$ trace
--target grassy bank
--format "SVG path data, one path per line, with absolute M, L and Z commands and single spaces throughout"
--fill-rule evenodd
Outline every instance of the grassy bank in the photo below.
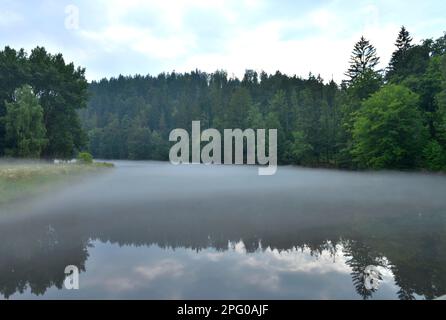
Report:
M 78 164 L 57 164 L 59 165 L 44 163 L 0 163 L 0 206 L 27 198 L 33 197 L 38 195 L 55 189 L 63 184 L 72 182 L 78 179 L 107 169 L 114 166 L 108 163 Z

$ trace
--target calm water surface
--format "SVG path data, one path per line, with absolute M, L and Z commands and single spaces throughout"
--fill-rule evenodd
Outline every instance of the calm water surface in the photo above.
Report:
M 167 163 L 118 161 L 115 168 L 104 174 L 73 185 L 40 199 L 0 209 L 0 298 L 53 298 L 206 299 L 211 298 L 234 299 L 241 298 L 280 299 L 430 299 L 446 294 L 446 176 L 408 173 L 361 173 L 282 167 L 275 176 L 257 176 L 257 168 L 244 166 L 173 166 Z M 369 265 L 377 265 L 384 279 L 376 291 L 367 290 L 363 282 L 364 270 Z M 80 290 L 68 290 L 63 287 L 66 265 L 76 265 L 80 270 Z

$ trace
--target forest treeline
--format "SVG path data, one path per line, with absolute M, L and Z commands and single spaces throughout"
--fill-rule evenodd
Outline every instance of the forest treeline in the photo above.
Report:
M 397 37 L 394 53 L 388 66 L 383 70 L 378 70 L 379 58 L 376 48 L 363 37 L 354 45 L 345 81 L 339 84 L 311 74 L 305 79 L 280 73 L 270 74 L 247 70 L 243 78 L 229 77 L 225 71 L 206 73 L 197 70 L 189 73 L 163 73 L 157 76 L 121 76 L 88 84 L 84 77 L 85 70 L 64 62 L 62 55 L 51 55 L 42 48 L 35 48 L 29 56 L 22 50 L 17 51 L 8 47 L 0 52 L 0 155 L 19 157 L 54 157 L 69 158 L 79 151 L 88 149 L 96 158 L 117 159 L 144 159 L 167 160 L 171 143 L 168 139 L 171 130 L 177 128 L 190 129 L 192 120 L 200 120 L 202 129 L 247 128 L 278 129 L 278 159 L 280 164 L 369 169 L 410 169 L 423 168 L 436 171 L 446 169 L 446 34 L 438 39 L 426 39 L 415 45 L 407 29 L 402 27 Z
M 443 170 L 446 166 L 446 35 L 436 40 L 425 40 L 415 45 L 408 31 L 403 26 L 397 38 L 395 50 L 389 65 L 385 70 L 377 70 L 379 59 L 376 50 L 370 42 L 363 38 L 354 46 L 349 67 L 346 73 L 347 80 L 340 85 L 332 81 L 326 83 L 319 77 L 310 74 L 307 79 L 287 75 L 277 72 L 271 75 L 248 70 L 242 79 L 231 77 L 224 71 L 209 73 L 197 71 L 189 73 L 162 73 L 156 77 L 140 75 L 107 79 L 89 84 L 90 97 L 87 109 L 81 111 L 81 119 L 89 137 L 89 149 L 96 157 L 115 159 L 150 159 L 167 160 L 169 147 L 168 134 L 174 128 L 190 129 L 192 120 L 200 120 L 203 128 L 278 128 L 278 163 L 349 168 L 399 169 L 426 168 L 432 170 Z

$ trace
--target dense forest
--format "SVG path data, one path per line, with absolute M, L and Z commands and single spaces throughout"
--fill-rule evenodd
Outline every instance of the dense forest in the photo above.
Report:
M 388 67 L 382 71 L 378 69 L 380 59 L 374 46 L 363 37 L 354 45 L 345 81 L 339 84 L 311 74 L 305 79 L 280 73 L 270 74 L 247 70 L 243 78 L 229 77 L 225 71 L 206 73 L 197 70 L 189 73 L 164 73 L 157 76 L 121 76 L 88 84 L 85 78 L 85 70 L 65 63 L 61 54 L 51 55 L 39 46 L 28 55 L 22 50 L 17 51 L 8 47 L 0 52 L 0 156 L 19 157 L 70 158 L 80 151 L 88 149 L 96 158 L 119 159 L 144 159 L 167 160 L 170 146 L 169 133 L 174 128 L 190 129 L 192 120 L 200 120 L 202 129 L 209 128 L 265 128 L 278 129 L 278 159 L 280 164 L 291 164 L 359 169 L 411 169 L 422 168 L 435 171 L 446 169 L 446 34 L 438 39 L 426 39 L 415 45 L 407 29 L 402 27 L 395 44 L 395 49 Z
M 431 170 L 443 170 L 446 165 L 446 35 L 436 40 L 425 40 L 415 45 L 408 31 L 403 26 L 396 40 L 396 47 L 389 65 L 385 70 L 377 70 L 379 59 L 376 49 L 370 42 L 363 38 L 355 44 L 345 80 L 340 86 L 333 81 L 326 82 L 318 76 L 311 75 L 306 79 L 277 72 L 273 75 L 247 70 L 242 80 L 228 76 L 225 71 L 218 71 L 210 74 L 198 71 L 187 73 L 163 73 L 156 77 L 146 76 L 119 77 L 91 83 L 89 87 L 90 97 L 88 108 L 80 112 L 82 123 L 89 136 L 89 149 L 96 157 L 115 159 L 150 159 L 167 160 L 169 147 L 168 134 L 174 128 L 190 129 L 192 120 L 201 120 L 202 128 L 278 128 L 278 163 L 348 168 L 399 169 L 425 168 Z

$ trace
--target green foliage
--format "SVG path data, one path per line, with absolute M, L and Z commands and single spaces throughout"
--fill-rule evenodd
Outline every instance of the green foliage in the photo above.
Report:
M 417 108 L 418 102 L 418 96 L 405 87 L 397 85 L 386 85 L 362 104 L 362 108 L 356 113 L 356 119 L 353 130 L 353 144 L 352 155 L 360 167 L 365 168 L 382 169 L 386 168 L 405 169 L 417 167 L 419 163 L 419 155 L 425 143 L 427 134 L 420 112 Z
M 152 133 L 149 128 L 145 127 L 134 126 L 132 127 L 127 140 L 128 148 L 128 158 L 133 160 L 150 159 L 152 158 Z
M 386 76 L 387 79 L 391 79 L 393 77 L 397 74 L 402 73 L 402 71 L 407 65 L 407 60 L 409 56 L 408 53 L 412 46 L 411 42 L 413 40 L 406 28 L 402 26 L 397 39 L 395 45 L 398 48 L 393 52 Z
M 1 119 L 5 129 L 6 155 L 13 157 L 18 157 L 39 158 L 44 147 L 47 145 L 48 141 L 46 138 L 46 130 L 43 123 L 43 110 L 31 87 L 27 85 L 25 85 L 15 91 L 13 102 L 6 103 L 6 115 Z
M 279 90 L 273 95 L 268 104 L 268 109 L 269 111 L 265 118 L 265 127 L 268 129 L 277 129 L 278 135 L 277 139 L 278 157 L 281 163 L 290 163 L 289 148 L 288 134 L 289 122 L 288 113 L 289 107 L 284 90 Z
M 152 134 L 152 139 L 154 147 L 152 151 L 152 159 L 156 160 L 160 160 L 164 161 L 168 160 L 169 145 L 166 138 L 163 138 L 161 133 L 157 131 L 153 131 Z
M 403 50 L 397 49 L 393 54 L 399 56 L 398 61 L 395 62 L 390 66 L 385 78 L 390 82 L 399 84 L 409 77 L 420 77 L 425 73 L 430 61 L 431 54 L 431 50 L 430 43 L 426 41 L 422 43 L 423 44 L 410 46 L 410 47 Z
M 408 78 L 412 78 L 410 82 L 413 82 L 413 79 L 422 79 L 427 71 L 432 73 L 432 70 L 428 70 L 429 66 L 432 66 L 432 62 L 435 58 L 446 54 L 446 33 L 441 37 L 436 40 L 429 39 L 423 40 L 421 44 L 417 45 L 411 45 L 412 40 L 408 32 L 404 29 L 399 34 L 396 45 L 397 49 L 393 54 L 386 76 L 386 79 L 394 83 L 402 83 Z
M 43 47 L 35 47 L 28 56 L 24 50 L 17 51 L 6 46 L 0 53 L 0 118 L 6 114 L 6 103 L 13 101 L 15 90 L 28 83 L 33 88 L 35 93 L 39 98 L 39 102 L 43 110 L 43 121 L 46 131 L 46 137 L 48 141 L 43 150 L 42 155 L 46 157 L 65 158 L 70 158 L 76 150 L 82 149 L 86 142 L 86 138 L 79 121 L 77 110 L 86 106 L 87 98 L 87 82 L 85 78 L 85 70 L 80 68 L 76 69 L 72 63 L 66 64 L 61 54 L 51 55 Z M 5 133 L 6 128 L 0 125 L 0 157 L 6 148 Z
M 334 153 L 331 146 L 334 142 L 336 127 L 334 112 L 339 102 L 336 97 L 339 89 L 334 82 L 325 85 L 321 79 L 312 76 L 307 80 L 280 74 L 268 75 L 263 73 L 259 77 L 254 71 L 248 71 L 243 80 L 228 78 L 226 73 L 221 71 L 210 74 L 196 72 L 181 74 L 163 74 L 157 77 L 146 76 L 122 77 L 90 84 L 90 100 L 88 109 L 80 111 L 80 115 L 89 137 L 89 149 L 97 158 L 132 159 L 150 159 L 167 160 L 169 147 L 168 136 L 170 131 L 175 128 L 183 128 L 190 130 L 191 120 L 201 120 L 202 129 L 212 127 L 221 130 L 225 128 L 271 128 L 278 129 L 279 163 L 293 163 L 289 148 L 293 140 L 292 132 L 298 130 L 298 125 L 304 126 L 307 131 L 312 131 L 311 125 L 299 122 L 299 117 L 313 121 L 317 132 L 322 134 L 316 147 L 318 156 L 324 153 L 324 159 L 316 159 L 315 164 L 327 160 L 325 149 L 330 149 L 330 154 Z M 310 97 L 305 106 L 306 110 L 300 110 L 305 89 Z M 313 100 L 318 102 L 317 110 L 312 107 Z M 308 136 L 315 137 L 309 132 Z M 324 148 L 323 152 L 317 148 Z
M 419 75 L 414 74 L 406 77 L 401 83 L 409 88 L 420 96 L 419 109 L 423 111 L 424 120 L 428 125 L 430 135 L 432 139 L 441 139 L 442 131 L 438 126 L 441 125 L 441 112 L 439 103 L 441 103 L 441 93 L 446 87 L 446 74 L 444 71 L 445 61 L 445 56 L 434 56 L 430 58 L 423 74 Z
M 251 104 L 250 109 L 249 108 L 247 117 L 248 125 L 251 128 L 255 128 L 253 129 L 259 128 L 263 128 L 265 127 L 265 123 L 264 118 L 260 111 L 258 104 Z
M 442 144 L 443 148 L 446 148 L 446 55 L 444 55 L 439 58 L 438 68 L 439 76 L 440 89 L 441 91 L 436 94 L 434 99 L 435 99 L 436 112 L 434 114 L 433 119 L 433 123 L 435 130 L 437 140 Z
M 78 162 L 82 164 L 92 164 L 93 162 L 93 157 L 90 153 L 86 152 L 80 152 L 77 157 Z
M 442 36 L 434 41 L 430 41 L 431 45 L 430 44 L 431 50 L 431 52 L 432 56 L 436 56 L 445 55 L 446 53 L 446 32 L 444 32 L 443 36 Z
M 377 72 L 371 69 L 368 69 L 356 77 L 351 83 L 348 89 L 348 93 L 354 99 L 361 101 L 370 97 L 374 93 L 380 89 L 383 83 L 382 76 Z
M 167 160 L 169 148 L 168 136 L 171 129 L 182 128 L 189 130 L 192 120 L 200 120 L 203 128 L 269 128 L 278 129 L 278 159 L 280 164 L 301 164 L 313 166 L 335 166 L 347 168 L 414 168 L 420 165 L 426 140 L 435 141 L 445 150 L 446 144 L 446 35 L 434 41 L 430 39 L 414 45 L 408 31 L 402 27 L 396 42 L 396 48 L 384 79 L 381 72 L 376 69 L 379 59 L 372 44 L 362 37 L 354 46 L 346 81 L 340 87 L 333 81 L 327 83 L 311 74 L 305 79 L 280 73 L 270 74 L 248 70 L 241 80 L 230 76 L 224 71 L 205 73 L 197 70 L 189 73 L 163 73 L 155 77 L 151 76 L 118 77 L 91 83 L 87 88 L 83 69 L 74 69 L 72 64 L 65 64 L 61 55 L 50 55 L 42 48 L 35 48 L 28 57 L 25 52 L 7 48 L 0 52 L 0 117 L 6 116 L 6 105 L 2 101 L 12 102 L 14 89 L 29 82 L 38 94 L 43 111 L 43 122 L 47 132 L 48 143 L 43 150 L 43 156 L 68 157 L 85 146 L 95 157 L 112 159 L 146 159 Z M 0 156 L 7 148 L 4 122 L 0 127 Z M 88 108 L 81 110 L 85 104 L 89 95 Z M 436 149 L 431 146 L 428 153 L 434 154 Z M 81 130 L 80 121 L 88 136 Z
M 313 148 L 310 144 L 306 142 L 308 140 L 301 131 L 294 131 L 292 134 L 293 138 L 290 150 L 293 162 L 297 164 L 306 165 L 311 164 L 313 160 L 312 158 L 313 154 Z
M 250 93 L 246 88 L 242 87 L 238 87 L 231 96 L 224 119 L 225 128 L 246 128 L 247 124 L 246 120 L 247 118 L 248 112 L 252 105 L 252 99 Z
M 444 145 L 442 146 L 446 146 L 446 90 L 444 90 L 436 96 L 438 107 L 437 115 L 435 125 L 436 125 L 436 129 L 438 140 Z
M 423 150 L 423 159 L 424 163 L 423 167 L 429 170 L 434 171 L 446 170 L 446 153 L 443 147 L 435 140 L 430 140 Z

